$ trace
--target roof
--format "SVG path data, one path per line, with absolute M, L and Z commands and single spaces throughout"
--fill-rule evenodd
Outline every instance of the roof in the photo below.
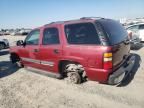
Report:
M 52 22 L 48 24 L 44 25 L 45 26 L 58 25 L 64 25 L 76 23 L 90 22 L 92 22 L 96 20 L 103 19 L 105 18 L 97 17 L 81 17 L 83 18 L 73 20 L 63 21 Z

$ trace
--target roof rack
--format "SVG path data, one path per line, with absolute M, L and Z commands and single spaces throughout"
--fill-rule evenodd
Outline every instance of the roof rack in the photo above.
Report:
M 82 19 L 106 19 L 102 17 L 81 17 L 83 18 L 79 18 Z
M 60 24 L 66 22 L 75 21 L 75 20 L 79 20 L 79 19 L 72 20 L 64 21 L 60 21 L 52 22 L 48 24 L 43 25 L 46 26 L 47 26 L 51 24 Z M 81 18 L 80 18 L 80 20 L 84 19 L 104 19 L 106 18 L 98 17 L 83 17 Z
M 57 22 L 52 22 L 48 24 L 43 25 L 46 26 L 52 24 L 60 24 L 66 22 L 64 21 L 55 21 Z

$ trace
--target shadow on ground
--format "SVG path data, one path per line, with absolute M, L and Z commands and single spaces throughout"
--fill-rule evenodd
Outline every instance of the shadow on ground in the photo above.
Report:
M 135 75 L 138 71 L 139 66 L 140 68 L 141 58 L 138 54 L 131 54 L 134 55 L 136 59 L 135 62 L 134 66 L 132 70 L 128 75 L 121 83 L 118 87 L 127 86 L 130 82 L 131 84 L 131 82 L 134 78 Z
M 19 69 L 16 65 L 17 64 L 13 64 L 9 61 L 3 61 L 1 62 L 0 63 L 0 78 L 2 78 L 10 75 L 14 73 Z

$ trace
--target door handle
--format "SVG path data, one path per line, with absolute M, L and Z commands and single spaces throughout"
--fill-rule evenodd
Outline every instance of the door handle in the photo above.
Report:
M 39 52 L 39 49 L 34 49 L 33 52 Z
M 59 52 L 59 50 L 58 49 L 54 49 L 53 53 L 54 52 L 56 54 L 60 53 Z

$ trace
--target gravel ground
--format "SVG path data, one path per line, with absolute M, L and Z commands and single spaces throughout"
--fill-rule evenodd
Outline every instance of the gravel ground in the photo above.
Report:
M 119 108 L 144 108 L 144 66 L 144 48 L 139 49 L 131 52 L 136 56 L 136 63 L 132 73 L 131 74 L 119 87 L 101 84 L 96 83 L 98 82 L 88 81 L 79 85 L 74 85 L 69 83 L 65 80 L 60 80 L 52 78 L 31 72 L 24 69 L 20 69 L 16 68 L 16 66 L 11 64 L 9 60 L 9 55 L 7 50 L 0 51 L 0 108 L 110 108 L 114 107 Z

